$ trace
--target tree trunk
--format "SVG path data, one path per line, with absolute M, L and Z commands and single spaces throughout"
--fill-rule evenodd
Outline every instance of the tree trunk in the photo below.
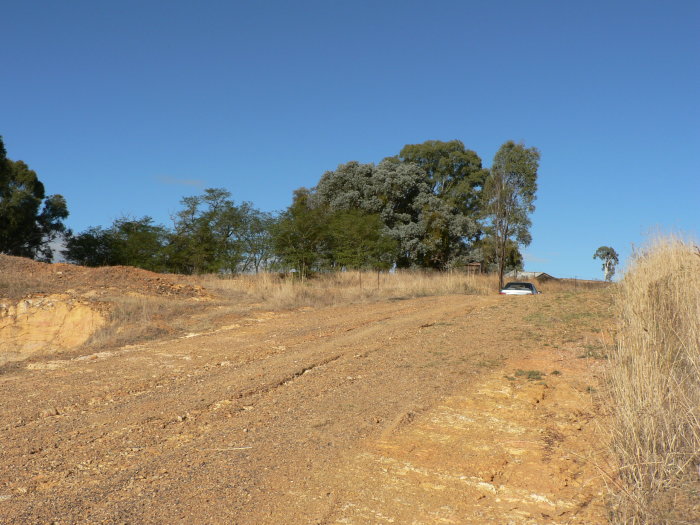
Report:
M 500 243 L 501 245 L 499 248 L 500 253 L 499 256 L 499 292 L 503 288 L 504 284 L 504 277 L 505 255 L 505 245 L 508 238 L 504 238 Z

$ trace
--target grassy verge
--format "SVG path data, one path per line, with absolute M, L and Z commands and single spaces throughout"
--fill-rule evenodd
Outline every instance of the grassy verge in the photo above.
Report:
M 700 251 L 697 245 L 673 237 L 656 241 L 636 254 L 619 287 L 616 300 L 620 323 L 617 344 L 612 351 L 609 378 L 613 407 L 613 433 L 611 441 L 613 452 L 619 463 L 619 474 L 612 484 L 613 522 L 623 524 L 700 523 L 700 486 L 698 472 L 700 457 Z

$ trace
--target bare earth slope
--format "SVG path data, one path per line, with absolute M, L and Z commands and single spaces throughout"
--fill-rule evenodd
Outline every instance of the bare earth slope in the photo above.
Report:
M 592 456 L 602 444 L 595 422 L 600 418 L 594 401 L 599 361 L 577 357 L 597 348 L 600 331 L 607 321 L 606 300 L 602 292 L 521 297 L 449 296 L 281 312 L 260 312 L 209 332 L 79 356 L 30 361 L 0 373 L 0 523 L 605 523 L 601 477 Z
M 162 314 L 184 313 L 190 306 L 200 309 L 198 303 L 212 298 L 210 294 L 185 276 L 159 274 L 131 267 L 113 267 L 89 268 L 66 264 L 46 264 L 29 259 L 0 254 L 0 368 L 7 363 L 78 349 L 101 338 L 105 344 L 143 339 L 158 333 L 176 333 L 186 327 L 197 325 L 197 320 L 190 316 L 178 319 L 175 327 Z M 127 334 L 119 333 L 122 324 L 126 325 Z

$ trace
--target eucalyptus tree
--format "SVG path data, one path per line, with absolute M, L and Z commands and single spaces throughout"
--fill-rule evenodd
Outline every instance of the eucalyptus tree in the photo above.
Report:
M 315 190 L 315 197 L 332 211 L 359 209 L 366 214 L 378 214 L 384 226 L 385 233 L 398 243 L 396 262 L 399 267 L 417 266 L 421 267 L 446 268 L 458 257 L 466 253 L 465 239 L 476 234 L 477 226 L 475 219 L 464 214 L 460 206 L 435 194 L 424 169 L 415 163 L 402 162 L 397 157 L 385 159 L 378 164 L 361 164 L 355 161 L 341 165 L 335 170 L 324 173 Z
M 268 266 L 273 257 L 273 252 L 274 248 L 271 231 L 275 222 L 275 218 L 272 214 L 255 209 L 249 202 L 243 202 L 242 207 L 244 221 L 243 219 L 242 227 L 238 235 L 242 250 L 243 256 L 243 261 L 241 267 L 241 272 L 247 272 L 253 270 L 257 273 Z
M 165 252 L 169 237 L 169 233 L 164 226 L 155 223 L 151 217 L 145 216 L 139 219 L 126 217 L 116 219 L 108 232 L 108 238 L 111 245 L 110 250 L 112 259 L 110 264 L 138 267 L 153 271 L 164 271 L 168 269 Z
M 281 213 L 279 218 L 272 226 L 271 232 L 274 249 L 277 260 L 285 267 L 295 270 L 303 280 L 312 272 L 320 268 L 324 261 L 328 259 L 328 215 L 326 206 L 319 206 L 314 202 L 313 193 L 308 188 L 300 188 L 294 192 L 293 202 L 288 209 Z
M 139 219 L 126 217 L 117 218 L 109 228 L 91 227 L 76 235 L 68 235 L 66 239 L 66 246 L 62 253 L 68 262 L 85 266 L 107 266 L 120 265 L 137 267 L 153 271 L 163 271 L 168 270 L 166 255 L 166 249 L 169 241 L 170 233 L 164 226 L 155 224 L 151 217 L 145 216 Z
M 68 262 L 79 265 L 93 267 L 113 265 L 118 264 L 114 249 L 111 230 L 98 227 L 91 227 L 77 234 L 72 233 L 66 237 L 66 244 L 64 249 L 61 253 Z
M 604 275 L 606 281 L 610 282 L 615 273 L 616 266 L 619 262 L 619 257 L 616 251 L 612 247 L 602 246 L 598 248 L 593 256 L 593 259 L 600 259 L 602 262 L 602 268 Z
M 464 214 L 471 214 L 477 211 L 480 202 L 479 195 L 489 171 L 482 167 L 482 161 L 478 154 L 472 150 L 466 149 L 463 143 L 457 139 L 445 142 L 437 140 L 429 140 L 419 144 L 409 144 L 404 146 L 397 157 L 403 162 L 415 164 L 421 167 L 425 172 L 427 180 L 433 193 L 459 207 Z
M 208 188 L 202 195 L 183 198 L 181 202 L 183 208 L 174 216 L 174 228 L 169 249 L 170 265 L 183 273 L 201 273 L 225 271 L 235 273 L 244 259 L 244 248 L 240 236 L 246 221 L 246 215 L 252 208 L 251 203 L 236 204 L 230 199 L 231 193 L 223 188 Z
M 58 236 L 67 231 L 63 221 L 68 217 L 68 210 L 65 198 L 60 195 L 46 195 L 44 186 L 35 173 L 22 161 L 13 161 L 7 158 L 3 141 L 0 136 L 0 253 L 35 258 L 45 261 L 51 261 L 53 255 L 50 243 Z
M 483 211 L 486 222 L 485 230 L 494 245 L 499 277 L 499 288 L 503 287 L 503 276 L 507 258 L 509 243 L 526 246 L 531 242 L 530 228 L 531 224 L 530 215 L 535 209 L 534 203 L 537 186 L 537 172 L 539 167 L 540 153 L 535 147 L 527 148 L 522 144 L 509 141 L 502 145 L 496 154 L 488 177 L 485 182 L 483 194 Z
M 350 269 L 362 269 L 385 270 L 390 268 L 395 261 L 398 242 L 387 234 L 383 224 L 378 214 L 369 214 L 357 209 L 352 209 L 345 211 L 339 211 L 332 214 L 329 223 L 329 234 L 333 263 L 338 266 Z

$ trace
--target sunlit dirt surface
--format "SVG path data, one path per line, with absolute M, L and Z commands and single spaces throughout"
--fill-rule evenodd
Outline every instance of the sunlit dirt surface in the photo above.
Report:
M 111 349 L 31 359 L 0 370 L 0 523 L 605 523 L 604 478 L 604 420 L 598 403 L 609 316 L 605 290 L 524 297 L 482 296 L 431 297 L 369 304 L 218 315 L 218 327 L 208 332 Z

